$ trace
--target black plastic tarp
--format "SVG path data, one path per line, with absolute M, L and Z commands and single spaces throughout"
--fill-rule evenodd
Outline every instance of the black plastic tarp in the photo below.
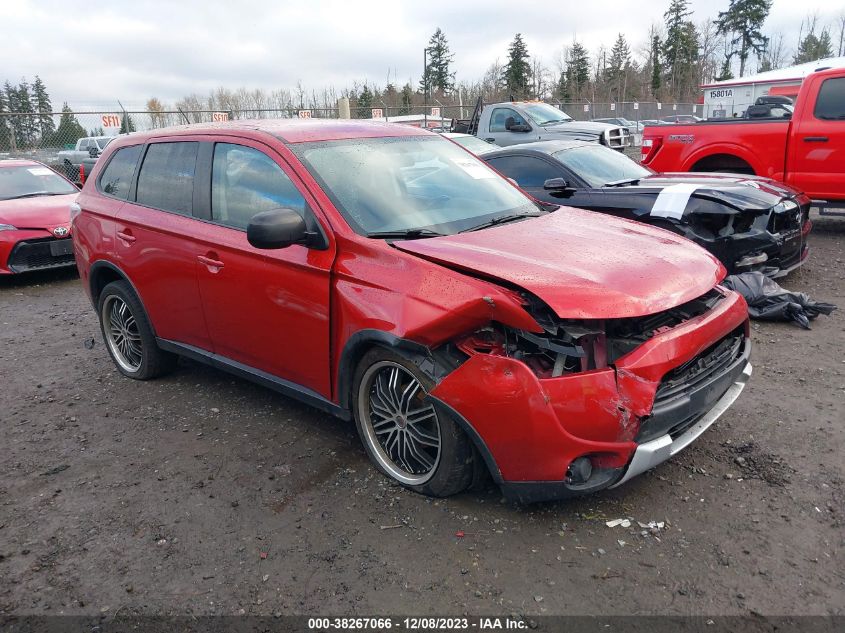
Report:
M 792 321 L 806 329 L 810 329 L 810 322 L 820 314 L 828 315 L 837 307 L 832 304 L 812 301 L 805 293 L 787 291 L 771 279 L 759 272 L 748 272 L 726 277 L 723 283 L 724 286 L 739 293 L 745 298 L 749 308 L 749 314 L 752 319 L 772 321 Z

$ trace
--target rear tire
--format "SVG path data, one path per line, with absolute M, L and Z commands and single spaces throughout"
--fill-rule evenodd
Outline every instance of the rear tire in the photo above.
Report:
M 140 301 L 128 283 L 122 280 L 109 283 L 103 288 L 98 300 L 98 312 L 101 328 L 106 346 L 119 371 L 125 376 L 139 380 L 148 380 L 162 375 L 171 371 L 175 368 L 178 358 L 175 354 L 163 351 L 158 346 L 147 316 Z
M 359 363 L 354 376 L 352 398 L 353 412 L 358 432 L 368 456 L 382 473 L 407 488 L 428 496 L 443 497 L 461 492 L 473 484 L 476 457 L 471 441 L 449 415 L 425 399 L 434 382 L 412 363 L 395 352 L 377 346 L 365 354 Z

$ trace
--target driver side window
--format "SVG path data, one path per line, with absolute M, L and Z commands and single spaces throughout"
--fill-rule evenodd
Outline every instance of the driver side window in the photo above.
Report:
M 211 194 L 211 215 L 214 222 L 237 229 L 245 230 L 253 216 L 260 212 L 283 207 L 294 209 L 304 217 L 306 202 L 291 180 L 276 162 L 259 150 L 234 144 L 216 143 L 214 152 Z
M 527 123 L 523 117 L 517 112 L 510 108 L 497 108 L 493 110 L 490 121 L 489 130 L 491 132 L 503 132 L 507 131 L 507 123 L 509 118 L 513 119 L 513 124 L 525 124 Z

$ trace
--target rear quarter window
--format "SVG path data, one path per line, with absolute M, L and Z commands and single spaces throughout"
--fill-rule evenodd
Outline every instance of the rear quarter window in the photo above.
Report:
M 192 215 L 194 178 L 199 142 L 163 142 L 150 145 L 147 151 L 139 173 L 136 196 L 136 203 L 146 206 L 183 215 Z
M 127 199 L 134 172 L 142 149 L 141 144 L 122 148 L 116 151 L 101 174 L 98 183 L 99 190 L 105 194 L 123 200 Z
M 825 80 L 821 85 L 816 102 L 814 112 L 814 116 L 819 119 L 828 120 L 845 120 L 845 77 L 840 78 L 833 78 Z

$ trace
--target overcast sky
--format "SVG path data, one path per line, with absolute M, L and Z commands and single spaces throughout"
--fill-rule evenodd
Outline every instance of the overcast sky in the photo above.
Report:
M 552 68 L 563 47 L 576 35 L 592 52 L 602 45 L 610 47 L 619 32 L 625 33 L 635 52 L 645 43 L 650 25 L 660 22 L 670 0 L 548 0 L 536 3 L 492 0 L 428 0 L 424 2 L 365 0 L 275 0 L 114 0 L 102 4 L 69 0 L 0 0 L 0 57 L 3 61 L 1 81 L 42 76 L 57 110 L 65 100 L 75 107 L 113 107 L 117 98 L 128 108 L 140 107 L 153 95 L 168 104 L 193 91 L 202 95 L 219 86 L 273 89 L 294 87 L 300 79 L 308 89 L 333 85 L 339 89 L 364 80 L 384 86 L 388 73 L 397 85 L 420 78 L 423 48 L 438 25 L 445 31 L 453 53 L 458 79 L 478 79 L 496 57 L 504 61 L 508 44 L 516 32 L 522 32 L 530 52 Z M 833 24 L 845 11 L 845 0 L 775 0 L 765 32 L 783 32 L 789 49 L 794 49 L 801 20 L 809 12 L 817 12 L 822 24 L 832 24 L 836 47 L 839 29 Z M 727 7 L 730 0 L 692 0 L 696 23 Z

